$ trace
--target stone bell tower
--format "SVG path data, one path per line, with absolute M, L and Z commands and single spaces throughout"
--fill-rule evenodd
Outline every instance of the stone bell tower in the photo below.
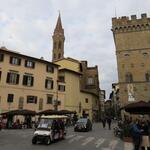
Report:
M 63 58 L 64 58 L 64 40 L 65 42 L 64 29 L 62 27 L 61 17 L 60 14 L 59 14 L 56 26 L 52 37 L 53 39 L 53 47 L 52 58 L 52 62 L 54 62 Z

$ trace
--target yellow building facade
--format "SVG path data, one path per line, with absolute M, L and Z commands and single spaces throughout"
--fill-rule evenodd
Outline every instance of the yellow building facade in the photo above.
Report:
M 79 70 L 79 66 L 80 66 L 79 62 L 71 59 L 70 58 L 66 58 L 56 62 L 55 63 L 61 66 L 59 70 L 59 75 L 58 77 L 64 78 L 65 88 L 65 94 L 64 109 L 75 111 L 77 112 L 78 116 L 82 117 L 84 114 L 88 115 L 90 119 L 94 121 L 97 120 L 98 116 L 99 108 L 99 97 L 95 94 L 91 92 L 84 90 L 81 89 L 81 82 L 80 82 L 82 74 Z M 72 66 L 74 67 L 71 67 Z
M 10 110 L 19 109 L 27 109 L 37 111 L 41 111 L 47 109 L 54 109 L 53 106 L 54 101 L 57 97 L 57 85 L 58 69 L 58 65 L 52 63 L 44 60 L 43 59 L 39 59 L 21 54 L 13 51 L 8 50 L 5 48 L 1 48 L 0 51 L 0 108 L 1 112 L 10 111 Z M 60 110 L 63 105 L 63 99 L 60 106 L 59 107 Z

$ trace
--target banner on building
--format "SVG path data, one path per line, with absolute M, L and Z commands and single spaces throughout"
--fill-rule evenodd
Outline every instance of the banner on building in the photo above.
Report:
M 133 84 L 127 84 L 127 88 L 128 96 L 128 101 L 130 102 L 135 101 L 134 91 L 133 86 Z

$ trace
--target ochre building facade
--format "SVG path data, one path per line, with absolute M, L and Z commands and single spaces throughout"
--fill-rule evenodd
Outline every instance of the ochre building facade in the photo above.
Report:
M 124 16 L 120 18 L 112 18 L 112 31 L 113 33 L 116 50 L 117 64 L 118 69 L 119 89 L 119 98 L 121 103 L 121 107 L 131 102 L 135 102 L 141 100 L 145 101 L 149 101 L 150 99 L 150 45 L 150 18 L 148 18 L 146 14 L 142 14 L 140 18 L 136 18 L 138 17 L 136 15 L 132 15 L 131 18 Z

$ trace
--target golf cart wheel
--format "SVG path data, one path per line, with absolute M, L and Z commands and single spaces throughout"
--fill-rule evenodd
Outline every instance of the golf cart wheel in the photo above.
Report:
M 37 139 L 38 138 L 34 137 L 32 139 L 32 144 L 36 145 L 35 144 L 37 143 Z
M 47 145 L 51 144 L 51 139 L 48 137 L 46 137 L 45 142 L 46 146 Z

